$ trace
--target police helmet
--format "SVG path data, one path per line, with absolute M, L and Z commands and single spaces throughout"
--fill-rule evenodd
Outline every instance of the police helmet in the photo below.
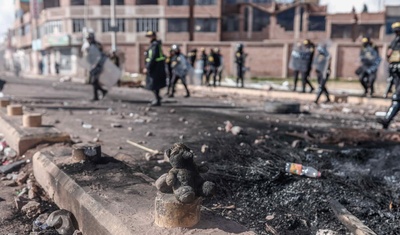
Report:
M 217 47 L 215 47 L 214 50 L 215 53 L 219 53 L 220 51 L 221 50 Z
M 89 32 L 86 38 L 92 40 L 96 39 L 95 38 L 95 36 L 93 32 Z
M 371 41 L 369 37 L 363 37 L 362 39 L 362 43 L 370 43 Z
M 147 31 L 145 36 L 148 37 L 156 37 L 156 32 L 154 31 Z
M 205 48 L 203 46 L 200 50 L 201 52 L 205 52 Z
M 180 51 L 179 45 L 175 44 L 171 46 L 171 50 L 176 52 Z
M 237 46 L 237 50 L 242 50 L 243 49 L 243 45 L 244 44 L 241 43 L 237 44 L 236 48 Z
M 396 22 L 392 24 L 391 27 L 394 32 L 399 33 L 400 31 L 400 22 Z

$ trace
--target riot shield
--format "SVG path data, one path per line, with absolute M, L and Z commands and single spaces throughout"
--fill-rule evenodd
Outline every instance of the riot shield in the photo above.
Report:
M 117 81 L 121 78 L 122 72 L 118 67 L 107 58 L 106 58 L 104 64 L 103 62 L 102 70 L 99 76 L 99 81 L 101 85 L 109 89 L 118 82 Z M 81 66 L 89 71 L 94 68 L 105 55 L 102 54 L 95 45 L 83 45 L 82 49 L 84 53 L 83 59 L 81 57 L 80 64 Z
M 375 48 L 371 46 L 366 46 L 368 47 L 363 48 L 360 54 L 361 64 L 367 68 L 368 68 L 377 64 L 377 61 L 380 60 L 379 55 Z M 378 64 L 379 66 L 379 63 Z
M 294 45 L 292 50 L 289 63 L 289 67 L 290 69 L 295 71 L 299 71 L 300 52 L 300 47 L 296 45 Z
M 322 73 L 324 78 L 325 78 L 328 70 L 331 56 L 330 55 L 326 47 L 321 45 L 320 44 L 317 48 L 317 53 L 313 61 L 313 69 Z

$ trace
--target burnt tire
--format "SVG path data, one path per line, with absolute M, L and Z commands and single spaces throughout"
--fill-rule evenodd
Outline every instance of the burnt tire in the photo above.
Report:
M 266 100 L 264 107 L 265 112 L 270 113 L 282 114 L 291 113 L 300 113 L 300 104 L 298 103 L 292 102 L 294 103 L 285 102 L 281 102 L 273 101 L 275 102 L 267 101 Z

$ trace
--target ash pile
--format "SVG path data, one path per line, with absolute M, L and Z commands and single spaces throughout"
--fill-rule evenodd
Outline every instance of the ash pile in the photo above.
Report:
M 206 208 L 229 219 L 235 220 L 259 234 L 325 234 L 320 232 L 327 230 L 335 234 L 350 234 L 349 230 L 336 217 L 330 205 L 329 201 L 333 200 L 337 201 L 356 217 L 377 234 L 400 234 L 400 169 L 400 160 L 398 156 L 400 147 L 395 145 L 383 148 L 362 148 L 354 146 L 342 147 L 335 145 L 321 149 L 302 140 L 297 140 L 279 133 L 269 136 L 259 136 L 261 132 L 248 130 L 246 134 L 232 135 L 220 132 L 209 145 L 207 156 L 210 167 L 209 175 L 210 179 L 217 183 L 220 190 L 214 198 L 206 203 Z M 321 171 L 321 177 L 315 178 L 287 173 L 285 169 L 287 163 L 298 163 L 304 166 L 311 166 Z

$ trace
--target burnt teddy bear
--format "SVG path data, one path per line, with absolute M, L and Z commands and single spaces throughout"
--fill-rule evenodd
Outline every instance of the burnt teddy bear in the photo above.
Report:
M 173 168 L 167 173 L 161 176 L 156 182 L 156 186 L 159 191 L 163 193 L 174 193 L 177 200 L 183 203 L 191 203 L 198 197 L 208 197 L 213 195 L 215 191 L 215 184 L 209 181 L 205 181 L 199 174 L 208 172 L 208 167 L 201 165 L 196 165 L 193 159 L 194 155 L 188 147 L 181 143 L 175 143 L 171 149 L 166 150 L 165 156 L 169 158 L 170 163 Z

